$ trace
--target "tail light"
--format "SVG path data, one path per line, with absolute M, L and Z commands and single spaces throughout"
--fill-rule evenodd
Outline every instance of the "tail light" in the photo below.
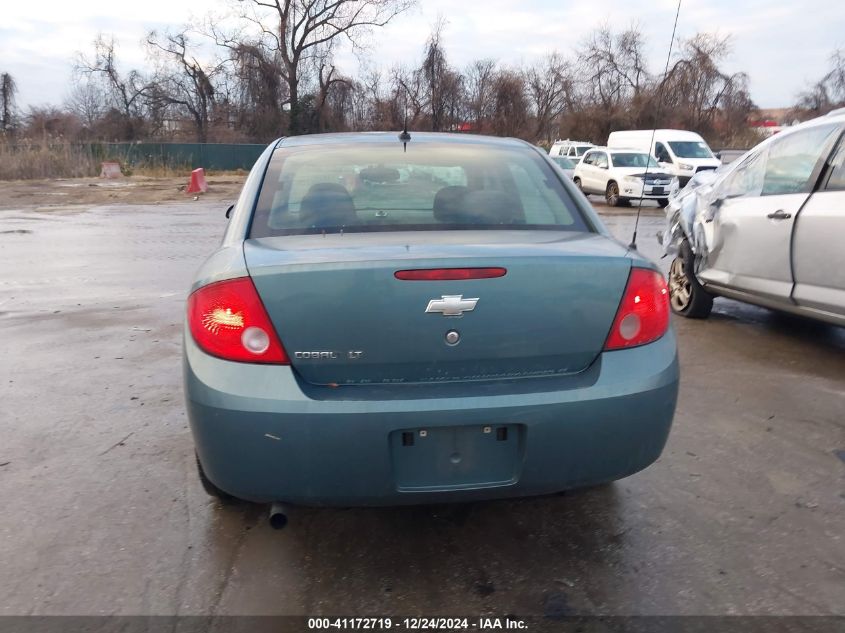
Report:
M 628 348 L 646 344 L 658 339 L 666 333 L 669 323 L 669 302 L 667 285 L 661 274 L 653 270 L 633 267 L 630 273 L 626 288 L 604 348 L 606 351 Z
M 243 277 L 210 284 L 195 291 L 188 298 L 187 315 L 190 332 L 197 345 L 208 354 L 228 360 L 255 363 L 289 364 L 289 359 L 275 331 L 251 278 Z

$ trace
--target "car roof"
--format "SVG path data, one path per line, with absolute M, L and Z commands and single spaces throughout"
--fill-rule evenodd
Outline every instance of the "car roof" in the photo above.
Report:
M 629 153 L 648 154 L 648 152 L 644 150 L 636 148 L 610 148 L 603 146 L 598 146 L 592 147 L 588 151 L 592 152 L 597 150 L 605 152 L 614 153 L 624 152 L 625 153 Z
M 672 129 L 666 128 L 651 130 L 652 129 L 641 130 L 622 130 L 611 133 L 613 134 L 624 135 L 629 134 L 646 135 L 665 136 L 669 135 L 676 136 L 680 141 L 683 137 L 692 138 L 701 138 L 698 133 L 688 130 Z
M 382 143 L 387 144 L 396 144 L 400 143 L 398 130 L 391 132 L 358 132 L 314 134 L 280 138 L 276 145 L 276 149 L 282 147 L 286 148 L 313 145 L 337 145 Z M 531 144 L 521 139 L 470 134 L 409 131 L 411 139 L 408 144 L 431 143 L 466 144 L 505 148 L 534 148 Z

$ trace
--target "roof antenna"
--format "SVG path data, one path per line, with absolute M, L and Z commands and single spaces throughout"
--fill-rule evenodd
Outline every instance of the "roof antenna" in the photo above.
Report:
M 655 120 L 648 152 L 648 158 L 645 171 L 643 175 L 643 185 L 638 203 L 638 208 L 631 242 L 628 246 L 629 249 L 637 250 L 637 239 L 638 225 L 645 193 L 645 183 L 651 161 L 651 155 L 656 133 L 656 125 L 659 120 L 662 103 L 663 90 L 659 90 L 658 101 L 655 111 Z M 664 71 L 663 80 L 665 82 L 668 72 L 668 68 L 671 58 L 682 0 L 678 0 L 678 4 L 671 38 Z
M 405 113 L 403 130 L 399 136 L 399 140 L 403 142 L 403 151 L 406 152 L 407 150 L 407 143 L 411 140 L 411 136 L 408 131 L 407 124 L 407 110 Z

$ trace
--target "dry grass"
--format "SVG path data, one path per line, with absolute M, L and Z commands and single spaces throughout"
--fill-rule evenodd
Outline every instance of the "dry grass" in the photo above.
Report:
M 13 145 L 0 142 L 0 180 L 25 180 L 43 178 L 95 176 L 99 174 L 100 161 L 94 158 L 89 150 L 81 146 L 20 143 Z
M 192 167 L 188 164 L 175 163 L 162 159 L 132 155 L 122 152 L 107 144 L 91 144 L 37 143 L 21 142 L 14 144 L 0 142 L 0 180 L 31 180 L 51 178 L 71 178 L 99 176 L 102 161 L 114 161 L 120 163 L 123 176 L 139 176 L 153 178 L 189 178 Z M 219 170 L 206 170 L 206 175 L 233 173 Z M 246 174 L 244 170 L 235 170 L 239 174 Z
M 190 166 L 179 166 L 155 164 L 142 164 L 131 166 L 131 175 L 143 176 L 154 178 L 163 178 L 182 177 L 189 178 L 193 168 Z M 249 172 L 243 169 L 231 170 L 217 170 L 205 169 L 205 177 L 226 176 L 245 177 Z
M 130 171 L 125 168 L 124 171 L 129 171 L 133 175 L 143 176 L 155 178 L 189 177 L 191 172 L 191 168 L 183 166 L 175 166 L 163 164 L 144 164 L 132 166 Z
M 190 176 L 190 167 L 182 165 L 173 165 L 153 162 L 145 164 L 129 166 L 124 156 L 110 156 L 106 158 L 94 154 L 91 145 L 20 143 L 12 145 L 0 142 L 0 180 L 28 180 L 48 178 L 67 178 L 99 176 L 101 164 L 104 160 L 119 162 L 124 176 L 135 175 L 159 178 Z

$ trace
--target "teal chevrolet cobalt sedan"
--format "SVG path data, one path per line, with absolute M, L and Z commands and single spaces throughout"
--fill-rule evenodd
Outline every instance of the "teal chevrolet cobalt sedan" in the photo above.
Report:
M 283 504 L 354 506 L 412 504 L 537 495 L 616 480 L 645 468 L 661 454 L 673 419 L 679 378 L 675 336 L 670 326 L 667 287 L 652 263 L 610 237 L 585 198 L 538 149 L 519 140 L 429 133 L 362 133 L 290 137 L 272 143 L 257 161 L 233 210 L 223 242 L 199 270 L 188 298 L 184 340 L 184 385 L 200 477 L 207 491 L 217 496 L 275 503 L 277 523 L 284 523 Z

